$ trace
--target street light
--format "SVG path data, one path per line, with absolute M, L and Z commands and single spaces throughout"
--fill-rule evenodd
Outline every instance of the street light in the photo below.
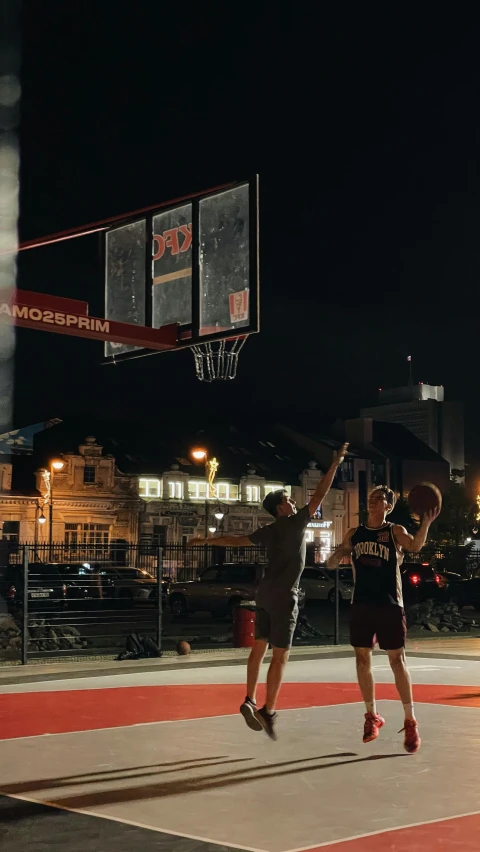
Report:
M 208 536 L 208 532 L 214 532 L 217 530 L 208 527 L 209 503 L 209 498 L 215 496 L 213 484 L 219 464 L 216 458 L 209 459 L 207 449 L 201 447 L 197 447 L 191 450 L 190 455 L 195 461 L 199 462 L 203 461 L 205 466 L 205 511 L 204 534 L 206 539 Z
M 41 513 L 37 519 L 38 523 L 42 525 L 45 524 L 47 519 L 46 518 L 43 512 L 43 508 L 41 511 Z
M 224 517 L 224 513 L 220 510 L 216 510 L 214 514 L 214 516 L 217 520 L 222 521 Z
M 50 462 L 49 469 L 49 494 L 50 498 L 49 503 L 49 545 L 50 559 L 52 558 L 51 549 L 52 549 L 53 527 L 53 472 L 62 470 L 65 465 L 65 462 L 59 459 L 55 459 Z

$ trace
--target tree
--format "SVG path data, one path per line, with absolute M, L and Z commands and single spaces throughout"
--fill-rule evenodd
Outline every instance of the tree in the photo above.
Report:
M 440 545 L 457 547 L 464 544 L 467 537 L 471 536 L 472 530 L 476 521 L 477 507 L 472 502 L 468 495 L 464 484 L 457 481 L 453 476 L 449 489 L 443 496 L 443 503 L 441 512 L 437 520 L 430 530 L 429 538 Z

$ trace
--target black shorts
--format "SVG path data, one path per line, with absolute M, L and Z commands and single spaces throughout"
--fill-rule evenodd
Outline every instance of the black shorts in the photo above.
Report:
M 265 607 L 257 607 L 256 614 L 256 626 L 255 639 L 266 641 L 274 647 L 282 649 L 288 649 L 291 647 L 299 613 L 298 604 L 296 600 L 283 603 L 273 602 Z
M 352 646 L 362 648 L 373 648 L 377 640 L 381 649 L 386 651 L 399 649 L 405 647 L 406 637 L 406 620 L 403 608 L 395 604 L 378 605 L 374 604 L 352 603 L 350 607 L 350 641 Z

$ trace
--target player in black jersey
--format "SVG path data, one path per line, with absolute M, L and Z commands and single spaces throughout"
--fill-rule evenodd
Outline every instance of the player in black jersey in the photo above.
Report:
M 403 604 L 400 568 L 405 552 L 419 552 L 425 544 L 430 526 L 437 516 L 438 510 L 424 516 L 415 536 L 410 535 L 403 526 L 387 523 L 387 515 L 394 509 L 395 499 L 393 491 L 386 486 L 377 486 L 369 496 L 367 524 L 349 530 L 342 544 L 326 563 L 329 568 L 337 567 L 345 556 L 352 556 L 355 585 L 350 614 L 350 639 L 355 651 L 358 682 L 366 707 L 363 741 L 370 742 L 378 737 L 379 730 L 386 722 L 377 712 L 375 701 L 375 686 L 372 671 L 372 652 L 375 642 L 387 652 L 397 688 L 405 710 L 405 750 L 411 754 L 419 750 L 421 744 L 414 712 L 411 683 L 405 656 L 406 623 Z

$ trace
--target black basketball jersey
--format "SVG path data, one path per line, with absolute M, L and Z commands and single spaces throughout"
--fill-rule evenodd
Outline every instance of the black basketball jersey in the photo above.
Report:
M 358 527 L 351 536 L 352 551 L 355 585 L 352 603 L 379 604 L 396 604 L 403 607 L 402 585 L 400 567 L 403 561 L 403 554 L 397 546 L 393 534 L 393 524 L 387 523 L 381 527 L 374 529 L 363 525 Z

